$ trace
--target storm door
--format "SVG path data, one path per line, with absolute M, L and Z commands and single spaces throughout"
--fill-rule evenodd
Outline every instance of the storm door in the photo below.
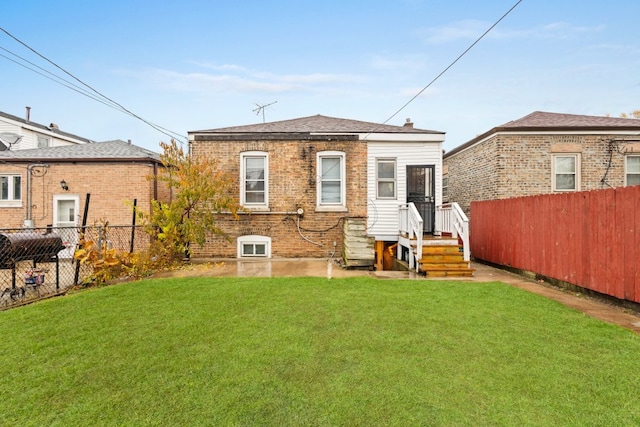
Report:
M 407 203 L 413 202 L 421 216 L 423 220 L 425 234 L 433 234 L 434 230 L 435 216 L 435 165 L 407 165 Z
M 62 251 L 57 255 L 61 258 L 72 258 L 78 242 L 78 236 L 77 225 L 79 198 L 76 196 L 66 196 L 54 195 L 54 204 L 53 208 L 54 220 L 53 224 L 67 249 Z

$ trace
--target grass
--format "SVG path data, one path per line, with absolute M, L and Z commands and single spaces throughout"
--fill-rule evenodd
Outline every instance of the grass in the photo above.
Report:
M 293 278 L 253 279 L 231 278 L 192 278 L 150 280 L 92 290 L 0 313 L 0 425 L 119 426 L 219 425 L 250 426 L 375 426 L 590 425 L 623 426 L 640 425 L 639 370 L 640 338 L 633 332 L 589 318 L 560 304 L 503 284 L 412 281 L 383 281 L 364 277 L 347 279 Z

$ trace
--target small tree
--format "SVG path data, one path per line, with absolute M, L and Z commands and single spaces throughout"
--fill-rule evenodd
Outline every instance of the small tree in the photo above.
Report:
M 169 144 L 161 142 L 162 149 L 161 160 L 164 166 L 155 179 L 166 184 L 173 194 L 172 199 L 169 203 L 161 201 L 153 201 L 149 215 L 145 213 L 140 214 L 147 231 L 156 238 L 156 247 L 152 249 L 156 256 L 163 257 L 170 262 L 189 254 L 189 245 L 193 243 L 204 245 L 208 233 L 226 235 L 217 223 L 217 214 L 230 211 L 235 217 L 239 208 L 237 200 L 231 196 L 234 181 L 229 174 L 219 169 L 216 159 L 205 155 L 194 157 L 185 151 L 174 139 Z
M 620 117 L 625 118 L 631 118 L 640 119 L 640 110 L 634 110 L 628 114 L 623 112 L 624 113 L 621 113 Z

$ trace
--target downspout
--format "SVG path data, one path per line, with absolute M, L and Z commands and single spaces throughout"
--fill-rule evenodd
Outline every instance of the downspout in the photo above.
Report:
M 50 166 L 47 164 L 32 164 L 27 166 L 27 197 L 26 216 L 24 222 L 23 227 L 31 229 L 35 227 L 32 219 L 32 174 L 34 168 L 39 167 L 47 168 Z

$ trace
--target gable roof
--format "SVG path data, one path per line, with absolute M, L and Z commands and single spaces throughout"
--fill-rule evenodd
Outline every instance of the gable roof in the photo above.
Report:
M 156 163 L 160 163 L 160 155 L 154 152 L 121 140 L 112 141 L 44 148 L 9 151 L 0 151 L 0 162 L 28 162 L 41 161 L 60 162 L 89 161 L 151 161 Z
M 579 115 L 536 111 L 519 119 L 511 121 L 496 127 L 445 153 L 444 158 L 463 150 L 499 132 L 563 132 L 614 131 L 618 132 L 621 131 L 640 132 L 640 119 Z
M 249 134 L 286 134 L 290 133 L 301 134 L 347 134 L 380 133 L 425 134 L 444 134 L 444 132 L 414 128 L 410 126 L 397 126 L 324 116 L 319 114 L 317 115 L 287 120 L 256 124 L 187 132 L 191 134 L 226 135 Z
M 82 141 L 86 143 L 91 143 L 95 141 L 73 134 L 59 130 L 53 123 L 49 126 L 44 125 L 9 114 L 0 111 L 0 117 L 2 117 L 28 126 L 34 128 L 38 129 L 45 132 L 51 132 L 61 136 L 62 137 L 70 138 Z

